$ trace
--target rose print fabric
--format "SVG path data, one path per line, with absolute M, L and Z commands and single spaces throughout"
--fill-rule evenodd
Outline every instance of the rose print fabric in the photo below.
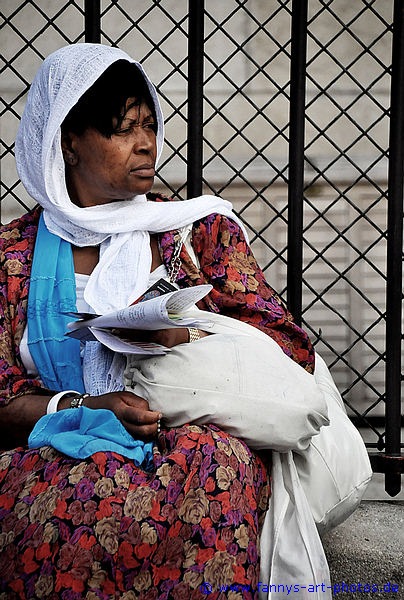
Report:
M 275 340 L 286 354 L 310 373 L 314 372 L 315 353 L 307 333 L 295 323 L 291 314 L 280 297 L 268 283 L 245 239 L 243 232 L 237 224 L 223 215 L 212 214 L 194 223 L 192 234 L 192 245 L 200 265 L 199 270 L 193 263 L 184 245 L 180 254 L 181 265 L 176 282 L 182 287 L 209 283 L 213 285 L 213 289 L 209 295 L 199 302 L 199 309 L 220 313 L 245 322 L 260 329 Z M 163 262 L 170 265 L 176 243 L 179 237 L 179 232 L 169 232 L 161 235 L 160 244 Z
M 116 453 L 97 453 L 83 461 L 70 458 L 48 447 L 32 450 L 19 448 L 0 453 L 0 600 L 25 600 L 41 598 L 47 600 L 172 599 L 256 599 L 259 573 L 259 532 L 270 494 L 268 455 L 265 463 L 243 443 L 213 426 L 202 427 L 186 426 L 161 432 L 155 448 L 153 471 L 147 473 Z M 306 333 L 296 325 L 281 300 L 265 280 L 241 231 L 231 220 L 219 215 L 211 215 L 193 224 L 192 241 L 200 265 L 195 265 L 183 246 L 177 281 L 181 288 L 209 281 L 214 289 L 200 304 L 201 309 L 222 313 L 256 326 L 275 339 L 285 353 L 311 373 L 314 366 L 314 352 Z M 41 382 L 27 375 L 21 360 L 19 346 L 26 323 L 29 280 L 39 213 L 37 209 L 0 229 L 0 407 L 17 396 L 37 390 Z M 180 233 L 173 231 L 158 236 L 162 261 L 169 268 Z M 150 195 L 150 199 L 163 202 L 166 198 Z
M 0 405 L 9 402 L 11 397 L 25 393 L 33 388 L 41 386 L 39 382 L 27 375 L 21 361 L 19 350 L 19 346 L 27 320 L 27 305 L 29 285 L 29 279 L 39 215 L 39 209 L 23 216 L 0 229 Z
M 0 463 L 0 600 L 29 599 L 65 600 L 154 599 L 172 598 L 178 600 L 206 598 L 206 589 L 211 600 L 222 598 L 258 598 L 257 585 L 259 578 L 259 530 L 269 499 L 268 467 L 241 442 L 214 427 L 185 426 L 161 433 L 155 450 L 153 473 L 147 473 L 115 453 L 98 453 L 84 461 L 73 460 L 48 447 L 28 451 L 21 448 L 2 453 Z M 240 592 L 222 592 L 227 586 L 239 586 Z

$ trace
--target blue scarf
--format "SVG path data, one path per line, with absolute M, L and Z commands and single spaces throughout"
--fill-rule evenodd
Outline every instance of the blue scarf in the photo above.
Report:
M 147 470 L 151 470 L 153 466 L 153 444 L 150 442 L 146 444 L 142 441 L 133 438 L 111 411 L 103 409 L 94 410 L 84 407 L 78 409 L 64 410 L 44 416 L 38 421 L 30 435 L 28 442 L 29 448 L 38 448 L 44 446 L 50 446 L 71 457 L 79 459 L 85 459 L 97 452 L 115 452 L 133 461 L 137 466 L 141 466 Z
M 49 389 L 59 391 L 66 389 L 73 389 L 81 393 L 85 392 L 83 381 L 79 341 L 65 336 L 67 323 L 73 319 L 64 313 L 76 310 L 76 288 L 71 244 L 49 232 L 41 213 L 34 252 L 28 300 L 28 346 L 43 385 Z
M 48 389 L 58 391 L 73 389 L 81 393 L 85 392 L 83 380 L 79 340 L 66 337 L 67 324 L 73 318 L 63 313 L 76 311 L 76 287 L 73 258 L 71 244 L 48 231 L 41 213 L 34 252 L 28 300 L 28 346 L 42 382 Z M 49 444 L 71 456 L 78 454 L 71 448 L 79 443 L 86 448 L 87 452 L 114 450 L 133 459 L 135 463 L 149 469 L 152 465 L 153 442 L 134 441 L 111 411 L 73 410 L 75 414 L 62 411 L 52 415 L 46 415 L 39 420 L 34 431 L 46 432 L 49 425 L 48 420 L 52 417 L 52 426 L 43 438 L 37 437 L 37 445 Z M 60 449 L 51 436 L 57 431 L 62 432 L 63 445 Z M 75 424 L 69 433 L 63 429 L 73 419 Z M 86 416 L 86 431 L 81 429 L 80 418 Z M 105 427 L 114 432 L 114 437 L 109 439 L 105 432 Z M 104 429 L 100 430 L 98 426 L 101 416 Z M 99 343 L 101 354 L 104 349 Z M 106 415 L 110 421 L 105 423 Z

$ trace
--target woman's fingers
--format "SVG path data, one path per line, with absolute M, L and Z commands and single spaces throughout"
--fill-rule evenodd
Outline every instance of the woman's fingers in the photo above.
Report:
M 173 328 L 169 329 L 165 329 L 153 331 L 149 332 L 148 340 L 157 343 L 166 347 L 171 348 L 177 345 L 189 342 L 189 336 L 187 328 Z
M 127 431 L 135 439 L 150 440 L 156 437 L 160 430 L 160 423 L 158 419 L 157 421 L 151 424 L 137 425 L 130 423 L 122 423 Z
M 184 327 L 178 328 L 166 329 L 148 332 L 149 337 L 147 339 L 154 342 L 170 348 L 180 344 L 189 343 L 190 341 L 189 329 Z M 198 330 L 199 339 L 209 335 L 206 331 Z
M 103 408 L 112 411 L 131 435 L 143 439 L 147 439 L 155 436 L 159 428 L 159 421 L 162 416 L 160 412 L 149 410 L 148 402 L 144 399 L 131 392 L 123 391 L 121 392 L 113 392 L 97 396 L 90 397 L 86 399 L 86 405 L 91 408 Z

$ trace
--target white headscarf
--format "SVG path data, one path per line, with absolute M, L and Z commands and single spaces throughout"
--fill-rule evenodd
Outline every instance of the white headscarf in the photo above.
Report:
M 68 113 L 81 97 L 112 63 L 123 59 L 135 64 L 147 82 L 154 104 L 157 120 L 157 161 L 161 154 L 164 136 L 163 117 L 155 88 L 140 65 L 121 50 L 103 45 L 82 43 L 63 47 L 46 58 L 33 81 L 17 135 L 15 151 L 17 167 L 20 178 L 28 192 L 44 209 L 45 222 L 49 231 L 78 246 L 91 246 L 100 245 L 100 260 L 90 277 L 84 293 L 85 299 L 98 314 L 126 306 L 138 297 L 147 287 L 152 261 L 149 232 L 162 232 L 180 228 L 208 214 L 219 213 L 238 221 L 229 202 L 213 196 L 204 196 L 180 202 L 149 202 L 144 195 L 135 196 L 131 199 L 92 207 L 79 207 L 70 200 L 65 183 L 65 167 L 61 146 L 61 125 Z

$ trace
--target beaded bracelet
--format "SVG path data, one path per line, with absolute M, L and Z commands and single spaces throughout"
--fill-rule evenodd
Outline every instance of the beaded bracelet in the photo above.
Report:
M 70 406 L 70 408 L 79 408 L 82 406 L 84 399 L 90 396 L 90 394 L 86 393 L 85 393 L 71 399 Z

